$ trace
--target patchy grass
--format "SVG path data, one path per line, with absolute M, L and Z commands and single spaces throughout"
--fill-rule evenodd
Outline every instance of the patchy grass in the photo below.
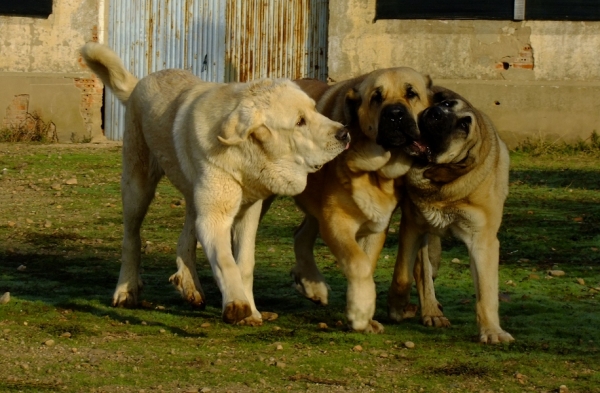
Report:
M 165 391 L 260 392 L 264 391 L 437 392 L 551 392 L 566 384 L 570 392 L 600 392 L 600 322 L 598 297 L 600 292 L 600 169 L 597 153 L 581 152 L 542 154 L 512 152 L 511 188 L 501 232 L 500 311 L 503 327 L 517 339 L 512 345 L 484 346 L 473 341 L 476 334 L 473 287 L 465 247 L 451 239 L 444 240 L 444 262 L 435 287 L 453 326 L 446 329 L 425 328 L 415 320 L 393 325 L 386 317 L 385 301 L 396 253 L 397 239 L 390 233 L 375 276 L 378 292 L 377 319 L 386 325 L 384 335 L 366 335 L 347 332 L 337 323 L 344 320 L 345 281 L 325 245 L 317 243 L 316 257 L 332 289 L 329 307 L 318 307 L 294 293 L 288 273 L 293 261 L 292 233 L 301 216 L 289 197 L 277 200 L 258 231 L 255 294 L 259 309 L 279 313 L 279 319 L 256 328 L 231 326 L 220 321 L 220 296 L 204 256 L 199 254 L 198 269 L 209 302 L 205 310 L 194 310 L 185 305 L 167 281 L 175 269 L 174 250 L 184 215 L 180 195 L 165 181 L 161 183 L 143 229 L 144 252 L 143 259 L 146 307 L 129 311 L 108 306 L 118 277 L 122 226 L 119 182 L 121 167 L 119 146 L 0 144 L 0 294 L 10 290 L 12 300 L 0 308 L 0 392 L 118 392 Z M 549 269 L 566 271 L 564 277 L 546 278 Z M 405 349 L 404 341 L 415 342 L 414 349 Z M 392 229 L 397 228 L 399 216 L 392 219 Z M 330 327 L 324 330 L 317 328 L 322 321 Z

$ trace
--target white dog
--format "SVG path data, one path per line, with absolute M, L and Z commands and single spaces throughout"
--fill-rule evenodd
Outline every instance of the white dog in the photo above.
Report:
M 137 304 L 142 283 L 139 272 L 141 247 L 140 228 L 160 178 L 164 175 L 183 193 L 186 201 L 185 223 L 177 245 L 177 271 L 170 279 L 186 300 L 195 305 L 204 305 L 204 298 L 195 267 L 196 236 L 202 245 L 222 294 L 223 320 L 230 323 L 260 324 L 263 320 L 254 303 L 253 292 L 254 247 L 262 200 L 274 194 L 294 195 L 304 191 L 308 175 L 339 154 L 349 145 L 349 134 L 341 124 L 330 120 L 316 111 L 315 102 L 290 80 L 259 80 L 254 82 L 224 84 L 203 82 L 191 73 L 181 70 L 164 70 L 149 75 L 139 81 L 125 69 L 117 55 L 107 47 L 91 42 L 82 48 L 82 55 L 87 64 L 126 106 L 126 129 L 123 139 L 123 173 L 121 182 L 124 220 L 124 236 L 120 276 L 112 301 L 114 306 L 133 306 Z

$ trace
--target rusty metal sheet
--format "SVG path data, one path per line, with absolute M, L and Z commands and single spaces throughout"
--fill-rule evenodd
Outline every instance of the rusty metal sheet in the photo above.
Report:
M 228 0 L 226 10 L 226 27 L 227 31 L 225 60 L 227 65 L 225 79 L 231 81 L 246 81 L 266 77 L 280 77 L 297 78 L 306 77 L 327 80 L 327 46 L 328 0 Z

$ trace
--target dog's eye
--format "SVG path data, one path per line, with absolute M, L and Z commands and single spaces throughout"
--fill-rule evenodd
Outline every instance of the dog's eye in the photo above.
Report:
M 301 116 L 298 120 L 296 124 L 296 126 L 301 127 L 306 125 L 306 121 L 304 117 L 305 116 Z
M 406 98 L 411 99 L 417 97 L 417 98 L 419 97 L 418 93 L 414 91 L 412 87 L 409 87 L 406 91 Z
M 371 99 L 371 103 L 381 103 L 383 100 L 383 98 L 381 90 L 376 90 L 372 95 Z
M 453 107 L 455 104 L 455 102 L 451 100 L 446 100 L 441 103 L 441 105 L 442 105 L 446 107 Z
M 471 117 L 469 116 L 462 118 L 458 121 L 457 126 L 460 129 L 468 133 L 469 132 L 472 121 Z

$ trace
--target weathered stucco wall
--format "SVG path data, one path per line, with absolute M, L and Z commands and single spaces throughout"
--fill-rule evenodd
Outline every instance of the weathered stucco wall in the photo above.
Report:
M 47 19 L 9 16 L 0 16 L 0 99 L 0 129 L 22 126 L 22 117 L 14 115 L 25 108 L 28 113 L 37 115 L 46 123 L 54 123 L 59 142 L 94 140 L 103 139 L 101 126 L 102 84 L 83 66 L 78 50 L 85 42 L 97 40 L 100 0 L 54 0 L 53 12 Z
M 374 20 L 376 0 L 330 0 L 329 51 L 329 77 L 333 80 L 342 80 L 380 68 L 396 66 L 408 66 L 431 76 L 435 83 L 454 89 L 490 115 L 505 140 L 513 145 L 527 137 L 571 141 L 588 138 L 594 130 L 600 131 L 600 111 L 593 109 L 600 96 L 600 71 L 596 59 L 600 49 L 600 22 L 453 20 Z

